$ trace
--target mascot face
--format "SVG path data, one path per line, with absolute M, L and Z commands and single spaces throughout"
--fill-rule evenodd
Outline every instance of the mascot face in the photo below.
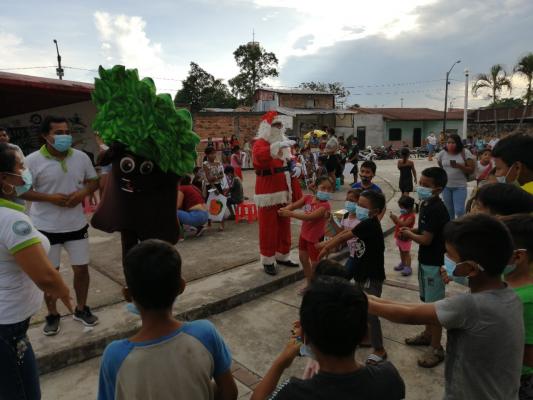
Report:
M 121 155 L 113 160 L 113 175 L 120 189 L 125 192 L 132 193 L 139 193 L 153 191 L 164 185 L 168 182 L 168 178 L 167 174 L 163 173 L 155 163 L 142 157 L 126 151 Z

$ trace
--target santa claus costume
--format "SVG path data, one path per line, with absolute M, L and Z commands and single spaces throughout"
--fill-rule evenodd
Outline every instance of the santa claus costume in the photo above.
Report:
M 291 175 L 292 168 L 290 146 L 295 143 L 289 140 L 283 133 L 283 126 L 277 113 L 271 111 L 264 115 L 260 124 L 256 140 L 253 146 L 253 164 L 256 175 L 255 195 L 254 199 L 258 209 L 259 231 L 259 242 L 261 261 L 267 274 L 273 275 L 277 274 L 277 264 L 298 268 L 299 264 L 292 262 L 289 257 L 291 242 L 290 218 L 278 216 L 278 210 L 284 206 L 299 199 L 303 195 L 297 178 Z

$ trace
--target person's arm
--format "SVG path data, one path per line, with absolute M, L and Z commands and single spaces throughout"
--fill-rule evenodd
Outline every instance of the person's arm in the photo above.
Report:
M 456 167 L 466 174 L 471 174 L 473 173 L 475 169 L 475 165 L 473 160 L 471 159 L 466 159 L 464 164 L 457 163 L 456 166 Z
M 421 245 L 428 246 L 430 245 L 432 241 L 434 236 L 432 232 L 425 231 L 421 234 L 415 233 L 415 231 L 410 229 L 411 228 L 403 227 L 400 231 L 403 237 L 410 239 Z
M 295 202 L 291 203 L 286 206 L 282 208 L 280 208 L 280 212 L 282 210 L 292 211 L 296 209 L 298 209 L 304 206 L 305 202 L 305 196 L 304 196 Z
M 316 210 L 310 213 L 306 213 L 299 211 L 284 210 L 282 209 L 279 210 L 278 214 L 283 217 L 289 217 L 298 219 L 304 221 L 308 221 L 323 218 L 325 218 L 327 211 L 325 207 L 321 207 Z
M 181 209 L 182 205 L 183 205 L 184 193 L 180 190 L 178 191 L 177 202 L 177 210 Z
M 34 190 L 31 190 L 20 196 L 22 199 L 33 202 L 48 202 L 57 206 L 65 207 L 69 199 L 69 195 L 59 193 L 51 194 L 44 193 L 38 192 Z
M 397 223 L 395 220 L 395 223 L 401 227 L 408 227 L 412 226 L 415 220 L 415 215 L 411 216 L 407 219 L 406 220 L 402 220 L 395 216 L 397 219 Z
M 428 325 L 441 326 L 439 319 L 438 320 L 436 309 L 434 304 L 399 304 L 391 302 L 387 303 L 378 301 L 372 296 L 368 296 L 368 311 L 369 313 L 386 319 L 392 322 L 415 325 Z
M 226 372 L 219 375 L 214 378 L 216 385 L 216 389 L 214 395 L 214 400 L 233 400 L 237 399 L 238 393 L 238 389 L 230 369 Z
M 58 271 L 52 266 L 44 249 L 40 243 L 36 243 L 20 250 L 14 254 L 15 261 L 22 270 L 26 273 L 39 289 L 55 298 L 60 299 L 71 313 L 73 310 L 69 290 Z
M 529 367 L 532 367 L 533 369 L 533 344 L 525 344 L 524 351 L 523 364 Z
M 412 173 L 414 180 L 415 185 L 418 182 L 417 177 L 417 175 L 414 163 L 413 161 L 412 166 Z
M 341 244 L 346 242 L 354 237 L 352 230 L 346 230 L 342 231 L 331 239 L 325 242 L 322 242 L 321 246 L 321 250 L 319 255 L 319 259 L 321 259 L 328 255 L 331 250 L 338 247 Z
M 274 361 L 272 365 L 264 377 L 255 389 L 250 399 L 251 400 L 263 400 L 268 398 L 276 388 L 280 378 L 284 371 L 288 368 L 299 353 L 299 351 L 301 344 L 294 338 L 291 339 L 283 351 Z

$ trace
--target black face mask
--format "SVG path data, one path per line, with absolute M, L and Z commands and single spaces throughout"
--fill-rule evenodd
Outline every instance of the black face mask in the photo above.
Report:
M 365 183 L 369 183 L 371 180 L 371 178 L 367 176 L 361 176 L 360 174 L 360 177 L 361 181 Z

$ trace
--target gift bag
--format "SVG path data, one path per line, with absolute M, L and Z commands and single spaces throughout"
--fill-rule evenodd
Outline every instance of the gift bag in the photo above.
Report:
M 210 193 L 207 202 L 209 218 L 210 220 L 215 222 L 219 222 L 223 221 L 227 210 L 227 198 L 223 195 L 219 193 L 218 194 L 214 191 Z

